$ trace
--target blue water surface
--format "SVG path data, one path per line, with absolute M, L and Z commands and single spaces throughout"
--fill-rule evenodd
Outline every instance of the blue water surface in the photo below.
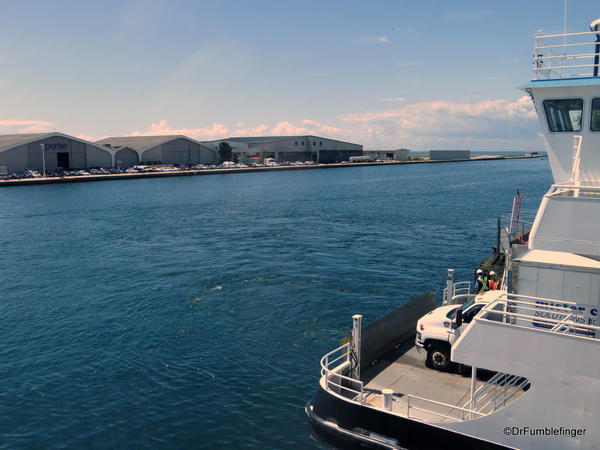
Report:
M 515 189 L 524 192 L 523 215 L 534 213 L 551 180 L 547 159 L 404 165 L 151 179 L 7 188 L 0 190 L 0 245 L 3 261 L 0 277 L 0 448 L 315 448 L 302 408 L 317 387 L 320 355 L 336 347 L 351 327 L 351 314 L 363 313 L 366 323 L 426 291 L 437 291 L 449 267 L 457 269 L 457 279 L 469 279 L 495 243 L 496 215 L 510 212 Z

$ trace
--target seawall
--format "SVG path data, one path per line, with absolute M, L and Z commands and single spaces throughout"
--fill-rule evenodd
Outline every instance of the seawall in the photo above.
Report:
M 89 182 L 145 178 L 155 178 L 181 176 L 214 175 L 274 171 L 343 168 L 348 168 L 370 166 L 396 165 L 440 163 L 449 163 L 514 159 L 529 159 L 542 157 L 543 155 L 530 157 L 520 156 L 507 157 L 503 156 L 487 156 L 483 155 L 461 160 L 425 160 L 348 163 L 320 164 L 296 166 L 258 167 L 223 169 L 185 170 L 166 172 L 127 173 L 119 174 L 95 175 L 60 177 L 55 177 L 0 180 L 0 187 L 32 185 Z

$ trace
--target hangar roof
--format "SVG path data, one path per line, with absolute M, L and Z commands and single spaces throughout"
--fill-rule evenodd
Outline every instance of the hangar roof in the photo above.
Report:
M 98 144 L 58 132 L 48 132 L 44 133 L 32 133 L 22 134 L 0 135 L 0 151 L 4 151 L 25 144 L 31 143 L 50 137 L 60 137 L 84 143 L 84 144 L 91 145 L 98 147 Z
M 36 140 L 44 137 L 52 135 L 54 133 L 30 133 L 28 134 L 18 134 L 4 135 L 0 136 L 0 149 L 3 149 L 7 147 L 12 147 L 18 145 Z
M 127 147 L 138 151 L 145 150 L 149 148 L 169 142 L 173 140 L 182 138 L 204 146 L 202 143 L 183 135 L 157 135 L 155 136 L 133 136 L 111 137 L 104 138 L 96 142 L 97 145 L 104 146 L 109 145 L 113 148 Z
M 137 150 L 144 149 L 180 138 L 185 138 L 185 136 L 179 135 L 159 135 L 155 136 L 134 136 L 112 137 L 107 137 L 95 142 L 103 147 L 106 143 L 115 148 L 118 147 L 128 147 Z
M 262 136 L 260 137 L 235 137 L 229 138 L 226 140 L 241 142 L 263 143 L 268 142 L 274 142 L 282 140 L 303 138 L 307 136 Z
M 330 138 L 317 136 L 318 135 L 292 135 L 288 136 L 268 136 L 246 137 L 232 137 L 209 141 L 203 141 L 207 143 L 212 143 L 224 141 L 228 141 L 246 143 L 260 143 L 275 142 L 284 140 L 299 139 L 307 138 L 312 139 L 326 139 L 332 141 L 340 142 L 353 145 L 361 145 L 357 144 Z

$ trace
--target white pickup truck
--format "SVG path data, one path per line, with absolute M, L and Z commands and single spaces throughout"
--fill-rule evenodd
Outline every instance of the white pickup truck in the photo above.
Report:
M 428 366 L 437 370 L 444 371 L 448 369 L 451 363 L 450 355 L 451 345 L 457 340 L 461 333 L 470 323 L 475 315 L 487 304 L 502 295 L 505 291 L 493 290 L 477 295 L 472 295 L 465 303 L 442 306 L 435 309 L 419 319 L 417 324 L 415 344 L 418 350 L 427 350 L 427 362 Z M 459 309 L 461 313 L 457 315 Z

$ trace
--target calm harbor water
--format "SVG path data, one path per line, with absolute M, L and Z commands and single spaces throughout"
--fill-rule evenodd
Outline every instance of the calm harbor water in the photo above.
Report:
M 316 388 L 320 355 L 337 346 L 351 326 L 351 314 L 363 313 L 367 322 L 425 291 L 437 291 L 449 267 L 457 268 L 457 279 L 468 279 L 495 242 L 496 214 L 509 214 L 515 189 L 522 189 L 524 214 L 534 212 L 551 181 L 547 159 L 524 160 L 394 166 L 171 178 L 7 188 L 0 191 L 0 240 L 3 261 L 0 277 L 0 448 L 315 448 L 302 408 Z

